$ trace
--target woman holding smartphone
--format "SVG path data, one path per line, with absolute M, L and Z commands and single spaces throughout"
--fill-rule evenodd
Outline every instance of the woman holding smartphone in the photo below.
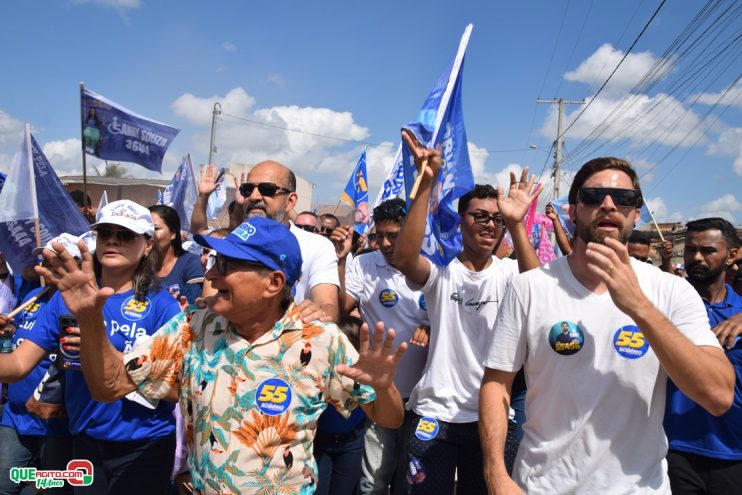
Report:
M 77 340 L 59 325 L 69 326 L 71 315 L 58 292 L 50 299 L 33 332 L 10 354 L 0 355 L 0 381 L 16 381 L 24 377 L 49 352 L 59 347 L 67 369 L 65 399 L 73 441 L 73 458 L 90 460 L 94 474 L 91 486 L 75 487 L 76 492 L 88 494 L 160 494 L 166 492 L 173 462 L 175 446 L 173 404 L 162 402 L 153 405 L 135 394 L 113 403 L 101 403 L 92 399 L 84 378 L 84 371 L 78 370 L 70 345 L 75 346 Z M 147 209 L 128 200 L 111 202 L 101 209 L 97 223 L 92 226 L 97 234 L 95 260 L 97 280 L 88 282 L 103 288 L 100 302 L 103 308 L 104 323 L 111 341 L 118 350 L 126 352 L 132 348 L 136 340 L 151 335 L 179 311 L 178 303 L 167 291 L 158 288 L 160 256 L 151 215 Z M 45 270 L 44 275 L 55 281 L 52 272 Z M 83 263 L 93 261 L 83 252 Z

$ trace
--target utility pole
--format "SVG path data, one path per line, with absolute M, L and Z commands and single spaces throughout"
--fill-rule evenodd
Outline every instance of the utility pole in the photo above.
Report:
M 215 139 L 216 123 L 217 117 L 221 112 L 221 106 L 219 102 L 215 102 L 213 109 L 212 121 L 211 128 L 210 147 L 207 165 L 212 165 L 212 156 L 216 151 L 215 145 L 214 143 Z
M 565 100 L 561 98 L 557 100 L 543 100 L 538 98 L 536 103 L 558 104 L 558 113 L 557 136 L 556 140 L 554 141 L 555 149 L 555 159 L 552 174 L 554 181 L 554 197 L 559 198 L 559 191 L 560 179 L 559 175 L 562 159 L 563 158 L 562 151 L 563 147 L 562 132 L 564 105 L 567 104 L 584 104 L 586 100 L 575 101 Z

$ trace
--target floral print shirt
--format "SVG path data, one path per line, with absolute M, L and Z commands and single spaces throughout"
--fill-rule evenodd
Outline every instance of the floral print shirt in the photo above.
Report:
M 142 393 L 150 399 L 164 398 L 173 389 L 179 391 L 180 408 L 184 416 L 190 455 L 189 462 L 195 490 L 209 494 L 312 494 L 317 484 L 317 467 L 312 454 L 317 420 L 329 402 L 346 417 L 359 404 L 372 402 L 375 398 L 374 390 L 336 372 L 337 364 L 354 364 L 359 355 L 335 324 L 315 322 L 304 324 L 296 307 L 293 303 L 273 329 L 251 343 L 237 334 L 233 326 L 224 318 L 208 310 L 200 310 L 193 306 L 174 318 L 124 357 L 125 368 Z

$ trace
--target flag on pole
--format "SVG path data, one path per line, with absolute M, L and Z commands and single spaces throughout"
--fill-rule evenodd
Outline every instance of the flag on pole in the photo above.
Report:
M 391 167 L 390 168 L 384 181 L 382 187 L 377 195 L 374 205 L 374 208 L 383 202 L 390 199 L 400 196 L 401 193 L 404 186 L 404 173 L 402 157 L 402 145 L 400 144 Z
M 340 200 L 356 209 L 354 217 L 354 230 L 360 234 L 364 234 L 368 226 L 369 219 L 368 202 L 368 189 L 366 159 L 366 151 L 365 148 L 350 177 L 344 191 L 341 195 Z
M 416 121 L 404 127 L 412 132 L 420 143 L 430 148 L 440 146 L 442 151 L 442 165 L 431 195 L 426 230 L 421 253 L 438 265 L 445 266 L 459 254 L 462 248 L 462 239 L 459 230 L 460 218 L 452 203 L 475 186 L 468 153 L 468 147 L 462 107 L 462 73 L 465 53 L 472 29 L 471 23 L 466 28 L 460 42 L 457 53 L 423 104 Z M 409 194 L 417 174 L 410 152 L 403 143 L 402 152 L 405 188 L 409 203 Z
M 107 192 L 105 189 L 100 199 L 97 209 L 97 211 L 101 211 L 102 208 L 108 204 Z
M 226 169 L 223 167 L 217 177 L 218 184 L 216 189 L 209 197 L 207 205 L 207 218 L 213 220 L 219 217 L 223 206 L 226 202 L 226 193 L 227 187 L 225 183 Z
M 177 211 L 180 221 L 182 230 L 190 231 L 190 221 L 198 193 L 193 170 L 190 154 L 186 154 L 183 158 L 179 167 L 170 183 L 162 194 L 162 199 L 161 204 L 169 206 Z
M 20 273 L 28 266 L 35 264 L 36 259 L 31 250 L 36 247 L 34 223 L 35 218 L 39 219 L 41 245 L 45 245 L 48 241 L 62 233 L 80 235 L 89 230 L 89 225 L 67 192 L 30 132 L 30 127 L 27 124 L 22 141 L 13 159 L 4 185 L 0 194 L 0 251 L 4 253 L 8 262 L 15 273 Z
M 85 152 L 104 160 L 113 160 L 136 163 L 150 170 L 161 172 L 162 160 L 169 146 L 180 130 L 165 124 L 144 117 L 98 94 L 83 88 L 81 94 L 82 136 Z

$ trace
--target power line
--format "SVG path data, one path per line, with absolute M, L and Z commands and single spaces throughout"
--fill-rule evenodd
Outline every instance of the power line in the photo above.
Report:
M 557 139 L 561 139 L 579 119 L 591 105 L 592 103 L 602 91 L 625 60 L 639 40 L 644 34 L 655 17 L 666 2 L 666 0 L 662 0 L 662 1 L 645 25 L 634 41 L 611 73 L 595 94 L 565 130 L 561 134 Z
M 252 124 L 273 129 L 302 134 L 320 138 L 328 139 L 337 141 L 370 146 L 378 146 L 396 148 L 399 143 L 377 143 L 326 135 L 278 125 L 259 121 L 221 111 L 220 114 L 221 115 Z M 502 149 L 488 149 L 481 148 L 468 152 L 471 154 L 499 153 L 521 152 L 529 150 L 532 148 Z

